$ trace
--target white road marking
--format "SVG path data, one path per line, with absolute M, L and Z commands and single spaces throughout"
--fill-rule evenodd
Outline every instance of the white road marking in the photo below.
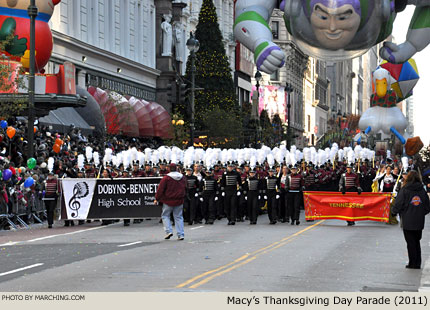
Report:
M 56 237 L 70 235 L 99 229 L 105 228 L 108 226 L 98 226 L 100 227 L 95 227 L 87 229 L 80 230 L 72 232 L 65 233 L 63 234 L 51 235 L 43 237 L 33 239 L 29 240 L 22 241 L 10 242 L 4 244 L 0 244 L 0 246 L 8 246 L 15 245 L 21 243 L 27 242 L 29 243 L 38 241 L 43 240 L 50 239 Z
M 198 229 L 203 227 L 205 226 L 197 226 L 199 227 L 190 228 L 190 230 L 193 230 Z
M 0 248 L 2 246 L 9 246 L 17 244 L 19 242 L 10 242 L 12 241 L 5 243 L 4 244 L 0 244 Z
M 134 242 L 126 244 L 118 245 L 118 247 L 122 247 L 129 246 L 142 243 L 144 241 L 137 241 L 135 242 Z
M 17 269 L 2 273 L 0 273 L 0 277 L 3 276 L 18 272 L 29 269 L 44 265 L 43 263 L 38 263 L 36 264 L 24 267 Z

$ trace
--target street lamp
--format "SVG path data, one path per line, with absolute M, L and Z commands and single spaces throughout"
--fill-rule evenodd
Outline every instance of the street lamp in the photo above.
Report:
M 260 82 L 262 78 L 262 74 L 257 70 L 254 77 L 256 81 L 257 99 L 256 110 L 257 108 L 257 114 L 256 112 L 258 122 L 257 135 L 257 141 L 261 141 L 261 132 L 262 130 L 260 122 L 259 109 L 259 92 Z
M 36 5 L 35 0 L 31 0 L 28 8 L 27 13 L 30 18 L 30 56 L 29 79 L 29 88 L 28 90 L 29 96 L 27 133 L 28 135 L 28 158 L 33 157 L 34 153 L 34 147 L 33 143 L 34 139 L 34 130 L 33 132 L 35 118 L 34 113 L 34 105 L 35 97 L 34 99 L 35 91 L 35 21 L 38 14 L 38 9 Z
M 187 41 L 186 44 L 188 49 L 189 49 L 191 56 L 191 98 L 190 102 L 191 108 L 191 115 L 190 132 L 191 146 L 194 146 L 194 119 L 195 109 L 194 105 L 195 95 L 195 74 L 196 70 L 195 63 L 195 54 L 199 49 L 200 44 L 199 42 L 194 36 L 192 32 L 190 32 L 190 37 Z
M 291 97 L 290 95 L 294 90 L 293 86 L 289 83 L 287 81 L 285 88 L 288 94 L 287 100 L 287 150 L 290 150 L 291 146 L 291 139 L 290 126 L 291 124 L 290 119 L 291 121 L 290 117 L 291 101 L 290 102 Z

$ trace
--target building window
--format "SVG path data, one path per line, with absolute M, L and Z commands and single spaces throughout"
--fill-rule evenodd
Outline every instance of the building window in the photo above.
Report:
M 275 72 L 271 74 L 270 79 L 272 81 L 279 81 L 279 70 L 276 70 Z
M 311 116 L 309 115 L 307 116 L 308 122 L 308 132 L 312 131 L 311 130 Z
M 278 39 L 279 37 L 279 22 L 277 21 L 272 21 L 272 31 L 273 39 Z

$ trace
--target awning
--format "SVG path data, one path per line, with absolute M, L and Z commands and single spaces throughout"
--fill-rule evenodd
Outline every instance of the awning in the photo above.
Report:
M 99 88 L 89 87 L 88 91 L 96 100 L 100 107 L 105 119 L 108 134 L 122 134 L 134 137 L 152 137 L 171 138 L 171 121 L 170 114 L 160 105 L 154 102 L 149 102 L 132 97 L 128 99 L 118 93 L 105 91 Z
M 95 131 L 101 135 L 104 135 L 106 131 L 106 127 L 104 118 L 102 113 L 100 107 L 95 99 L 90 95 L 86 89 L 76 85 L 76 89 L 77 93 L 81 96 L 87 97 L 87 102 L 85 107 L 75 108 L 78 113 L 87 123 L 89 125 L 94 128 Z
M 92 134 L 93 128 L 78 114 L 74 108 L 69 107 L 65 107 L 50 111 L 48 115 L 43 117 L 39 118 L 39 123 L 48 126 L 52 126 L 53 130 L 65 133 L 69 132 L 70 128 L 72 124 L 77 128 L 81 129 L 82 133 L 86 135 Z

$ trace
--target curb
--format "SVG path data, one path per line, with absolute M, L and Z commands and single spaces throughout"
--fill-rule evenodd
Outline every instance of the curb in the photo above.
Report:
M 420 287 L 418 288 L 418 292 L 430 292 L 430 258 L 428 259 L 427 259 L 424 265 L 424 267 L 422 271 L 421 281 L 420 283 Z

